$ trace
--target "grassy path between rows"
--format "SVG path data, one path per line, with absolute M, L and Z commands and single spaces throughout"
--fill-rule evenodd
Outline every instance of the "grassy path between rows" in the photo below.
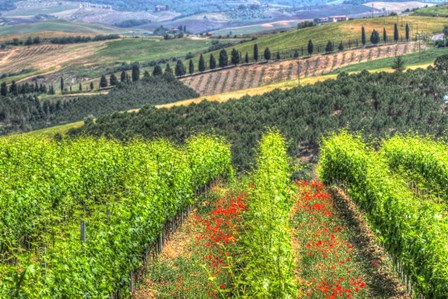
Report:
M 302 181 L 294 183 L 295 192 L 292 198 L 295 203 L 291 213 L 291 222 L 293 229 L 291 233 L 297 267 L 295 273 L 299 287 L 298 298 L 409 298 L 404 287 L 399 281 L 385 252 L 378 244 L 364 217 L 343 190 L 336 187 L 331 189 L 316 181 L 308 182 Z M 148 266 L 145 278 L 134 293 L 132 298 L 228 298 L 236 295 L 231 292 L 232 274 L 227 272 L 226 263 L 234 262 L 234 257 L 224 260 L 214 260 L 204 240 L 208 227 L 213 227 L 217 218 L 210 218 L 223 211 L 230 211 L 233 206 L 228 204 L 237 198 L 245 200 L 241 186 L 235 189 L 235 185 L 216 184 L 212 187 L 209 193 L 199 199 L 198 204 L 182 227 L 173 236 L 157 259 Z M 238 240 L 231 246 L 238 246 Z

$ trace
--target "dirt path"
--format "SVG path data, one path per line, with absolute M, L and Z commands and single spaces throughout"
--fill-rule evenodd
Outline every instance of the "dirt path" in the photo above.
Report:
M 190 257 L 191 250 L 190 249 L 193 245 L 195 238 L 195 218 L 197 214 L 196 210 L 193 210 L 180 228 L 170 236 L 171 237 L 164 246 L 161 253 L 157 256 L 157 263 L 166 262 L 172 267 L 174 268 L 173 261 L 181 257 L 187 259 Z M 155 282 L 148 278 L 145 278 L 138 289 L 133 292 L 132 298 L 137 299 L 152 299 L 157 298 L 157 291 L 153 288 L 157 282 Z
M 332 192 L 338 212 L 349 224 L 350 230 L 354 232 L 352 242 L 356 247 L 360 254 L 366 259 L 375 263 L 374 282 L 374 290 L 380 290 L 385 293 L 373 295 L 381 297 L 385 295 L 389 298 L 394 299 L 403 298 L 410 299 L 411 297 L 408 293 L 405 286 L 401 282 L 393 268 L 392 264 L 387 253 L 384 248 L 378 245 L 377 238 L 369 226 L 364 216 L 355 203 L 349 197 L 344 190 L 338 187 L 333 187 Z

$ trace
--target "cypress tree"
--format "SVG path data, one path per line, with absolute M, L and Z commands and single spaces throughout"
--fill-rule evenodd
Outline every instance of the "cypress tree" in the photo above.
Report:
M 201 53 L 199 60 L 198 68 L 200 72 L 201 72 L 205 71 L 206 67 L 205 65 L 205 61 L 203 56 Z
M 102 75 L 100 79 L 100 87 L 103 88 L 107 87 L 108 85 L 107 79 L 106 79 L 105 75 Z
M 213 54 L 211 54 L 210 57 L 209 65 L 210 69 L 215 69 L 216 67 L 216 61 Z
M 114 75 L 116 74 L 111 74 L 110 79 L 110 84 L 111 86 L 115 86 L 118 85 L 118 80 L 116 76 Z
M 294 58 L 298 58 L 299 56 L 299 54 L 297 50 L 296 49 L 293 55 Z
M 245 58 L 245 63 L 249 63 L 249 55 L 246 51 Z
M 380 39 L 379 33 L 375 30 L 373 30 L 370 38 L 371 43 L 375 45 L 379 43 Z
M 330 41 L 329 40 L 326 46 L 325 51 L 328 53 L 330 53 L 334 51 L 334 46 L 332 42 Z
M 383 31 L 383 40 L 386 44 L 387 42 L 387 38 L 388 40 L 386 28 L 384 26 Z
M 60 89 L 62 93 L 64 90 L 64 80 L 62 76 L 60 79 Z
M 6 82 L 3 82 L 0 87 L 0 95 L 3 96 L 7 96 L 8 92 L 8 90 Z
M 269 48 L 266 48 L 264 52 L 264 56 L 265 60 L 270 60 L 271 58 L 271 52 Z
M 83 90 L 82 83 L 79 83 L 78 90 L 81 91 Z
M 32 37 L 27 37 L 29 38 L 25 41 L 25 45 L 28 46 L 33 44 L 33 41 Z
M 90 85 L 90 89 L 93 90 L 94 90 L 94 82 L 91 82 Z
M 182 61 L 180 60 L 178 60 L 176 65 L 175 68 L 175 74 L 177 77 L 182 76 L 184 76 L 186 73 L 185 67 Z
M 276 57 L 277 60 L 280 60 L 281 59 L 280 54 L 281 53 L 277 52 Z
M 225 49 L 223 49 L 220 51 L 219 58 L 219 65 L 220 67 L 224 67 L 228 65 L 228 55 Z
M 13 95 L 17 96 L 18 94 L 18 87 L 15 81 L 12 81 L 11 85 L 10 86 L 9 92 Z
M 160 65 L 156 65 L 153 70 L 153 76 L 159 76 L 163 74 L 163 71 Z
M 193 59 L 190 59 L 189 64 L 189 74 L 193 74 L 194 72 L 194 64 L 192 60 Z
M 171 68 L 169 63 L 166 64 L 165 73 L 169 74 L 173 74 L 173 72 L 172 68 Z
M 399 35 L 398 26 L 396 23 L 394 26 L 394 41 L 397 42 L 399 41 Z
M 253 53 L 254 51 L 253 56 L 255 61 L 258 61 L 259 57 L 259 53 L 258 44 L 255 44 L 254 46 Z
M 143 78 L 145 79 L 149 79 L 150 77 L 150 73 L 146 70 L 145 70 Z
M 234 47 L 231 52 L 231 63 L 235 65 L 236 65 L 240 62 L 240 58 L 239 53 Z
M 132 81 L 134 82 L 139 80 L 140 78 L 140 67 L 138 63 L 134 63 L 132 67 Z
M 312 40 L 309 40 L 307 50 L 309 55 L 312 55 L 314 51 L 314 46 Z
M 124 71 L 122 71 L 120 77 L 120 81 L 123 83 L 127 81 L 126 78 L 127 80 L 127 73 Z
M 362 28 L 361 39 L 362 45 L 365 46 L 366 44 L 366 34 L 364 26 Z
M 47 92 L 51 95 L 54 95 L 55 93 L 54 86 L 52 85 L 50 85 L 49 90 L 49 92 Z
M 406 24 L 406 34 L 405 32 L 406 36 L 406 41 L 409 41 L 410 39 L 410 28 L 409 24 Z
M 344 50 L 344 46 L 342 41 L 341 41 L 338 47 L 339 52 L 340 51 L 343 51 Z

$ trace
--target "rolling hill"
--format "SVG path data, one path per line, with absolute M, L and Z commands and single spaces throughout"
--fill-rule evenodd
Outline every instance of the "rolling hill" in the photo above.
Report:
M 273 53 L 279 51 L 287 55 L 291 55 L 294 50 L 306 49 L 309 40 L 313 41 L 315 48 L 315 52 L 319 47 L 322 52 L 328 41 L 332 41 L 337 45 L 341 42 L 347 45 L 350 40 L 353 46 L 357 39 L 360 45 L 361 34 L 361 27 L 365 27 L 368 39 L 370 38 L 370 34 L 374 29 L 378 31 L 382 34 L 384 28 L 386 28 L 389 38 L 393 37 L 393 28 L 395 24 L 399 25 L 400 36 L 404 38 L 405 32 L 405 24 L 411 25 L 411 35 L 413 39 L 417 32 L 429 38 L 431 37 L 433 33 L 438 33 L 443 31 L 444 19 L 440 18 L 415 16 L 406 16 L 400 17 L 396 16 L 394 17 L 387 17 L 360 19 L 337 23 L 289 31 L 260 37 L 255 40 L 234 47 L 244 55 L 246 52 L 252 56 L 254 44 L 257 44 L 261 52 L 268 46 Z M 216 51 L 205 55 L 206 61 L 211 53 L 217 58 L 219 53 Z

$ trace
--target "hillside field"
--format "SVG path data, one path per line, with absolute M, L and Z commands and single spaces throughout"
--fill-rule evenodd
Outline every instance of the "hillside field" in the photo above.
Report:
M 27 34 L 40 32 L 47 31 L 53 31 L 71 33 L 84 33 L 101 34 L 120 33 L 123 31 L 118 28 L 104 25 L 96 24 L 88 24 L 84 23 L 70 22 L 62 20 L 49 20 L 49 21 L 26 23 L 27 24 L 10 25 L 0 26 L 0 35 L 6 35 Z
M 5 50 L 0 50 L 0 73 L 11 73 L 22 72 L 22 74 L 9 77 L 0 81 L 24 80 L 32 76 L 42 75 L 46 74 L 46 81 L 56 82 L 61 75 L 67 78 L 72 79 L 74 83 L 87 79 L 96 79 L 105 73 L 126 63 L 138 62 L 142 63 L 161 59 L 184 58 L 186 54 L 190 52 L 194 54 L 207 50 L 212 44 L 211 39 L 187 39 L 165 40 L 159 37 L 147 37 L 145 38 L 122 38 L 121 40 L 92 42 L 80 44 L 54 45 L 40 45 L 11 47 Z M 238 40 L 229 39 L 221 42 L 237 42 Z M 63 35 L 63 33 L 55 33 L 53 37 Z M 46 32 L 43 36 L 50 36 Z M 47 76 L 56 73 L 57 75 Z
M 182 81 L 203 96 L 214 95 L 232 91 L 254 88 L 272 83 L 298 79 L 299 73 L 299 67 L 297 63 L 300 62 L 300 77 L 303 78 L 322 75 L 330 73 L 350 65 L 356 65 L 360 63 L 365 63 L 368 65 L 371 61 L 418 52 L 418 43 L 413 42 L 395 45 L 384 45 L 372 48 L 365 48 L 350 50 L 328 54 L 314 55 L 307 59 L 274 61 L 266 63 L 262 63 L 245 66 L 239 66 L 228 69 L 203 74 L 199 74 L 182 79 Z M 421 45 L 422 52 L 426 46 Z M 392 65 L 391 61 L 388 65 Z
M 11 73 L 16 75 L 3 79 L 8 82 L 27 79 L 46 74 L 41 79 L 55 84 L 62 75 L 72 84 L 93 80 L 97 82 L 102 74 L 117 72 L 123 64 L 130 63 L 137 61 L 143 64 L 160 60 L 166 62 L 172 59 L 184 59 L 189 52 L 196 56 L 194 60 L 197 70 L 198 54 L 206 52 L 212 44 L 212 40 L 217 40 L 222 44 L 232 43 L 243 55 L 247 52 L 252 60 L 253 46 L 256 42 L 259 47 L 261 57 L 265 47 L 269 47 L 274 57 L 277 51 L 281 52 L 282 58 L 292 58 L 292 54 L 296 49 L 301 54 L 306 51 L 306 46 L 309 39 L 313 40 L 315 52 L 323 52 L 324 46 L 328 40 L 333 40 L 336 48 L 342 40 L 347 50 L 349 41 L 352 48 L 356 46 L 356 40 L 360 39 L 361 26 L 365 26 L 368 40 L 371 32 L 375 27 L 382 35 L 382 27 L 386 27 L 390 39 L 393 34 L 393 25 L 398 22 L 401 35 L 404 35 L 404 27 L 407 22 L 411 25 L 411 36 L 415 36 L 418 27 L 419 32 L 430 38 L 433 33 L 441 32 L 443 27 L 443 18 L 409 16 L 411 17 L 385 17 L 370 19 L 359 19 L 346 22 L 337 23 L 258 37 L 258 39 L 239 44 L 240 39 L 223 39 L 189 38 L 170 40 L 164 40 L 156 37 L 134 38 L 125 38 L 121 40 L 77 45 L 65 45 L 61 47 L 52 47 L 51 51 L 44 51 L 38 46 L 11 48 L 0 52 L 0 73 Z M 78 24 L 61 21 L 49 21 L 36 24 L 26 24 L 23 30 L 14 30 L 15 33 L 33 32 L 41 30 L 49 31 L 59 27 L 59 31 L 76 32 L 83 34 L 96 34 L 110 32 L 110 28 L 106 26 L 96 27 L 92 25 L 83 25 L 77 29 Z M 209 52 L 204 55 L 207 65 L 209 58 Z M 14 58 L 19 57 L 18 63 L 13 59 L 5 59 L 5 57 Z M 3 35 L 8 27 L 0 28 Z M 217 60 L 218 51 L 212 52 Z M 255 86 L 242 84 L 243 88 Z M 152 72 L 152 67 L 145 68 Z M 172 67 L 176 61 L 171 61 Z M 232 90 L 236 89 L 235 85 Z
M 346 45 L 350 39 L 353 47 L 357 39 L 360 45 L 361 33 L 361 27 L 365 26 L 367 38 L 369 42 L 371 32 L 375 29 L 379 32 L 382 38 L 383 27 L 386 29 L 390 40 L 393 36 L 393 28 L 396 23 L 399 25 L 400 34 L 404 39 L 406 22 L 411 26 L 411 37 L 414 38 L 418 28 L 419 33 L 430 38 L 433 33 L 439 33 L 443 31 L 443 26 L 446 21 L 442 18 L 411 16 L 404 17 L 383 17 L 375 18 L 357 19 L 346 22 L 335 23 L 290 31 L 282 33 L 262 36 L 255 40 L 234 47 L 242 53 L 244 58 L 246 52 L 252 57 L 254 44 L 258 44 L 261 56 L 265 48 L 269 47 L 272 53 L 279 52 L 288 52 L 291 56 L 291 50 L 299 50 L 303 47 L 306 51 L 308 41 L 312 40 L 314 44 L 316 53 L 319 45 L 321 51 L 323 51 L 327 42 L 332 40 L 336 46 L 342 41 Z M 216 57 L 220 54 L 216 51 L 211 53 Z M 205 54 L 206 61 L 208 61 L 209 54 Z
M 414 15 L 419 16 L 441 17 L 448 17 L 448 5 L 446 4 L 441 4 L 439 5 L 430 7 L 422 8 L 413 13 Z

